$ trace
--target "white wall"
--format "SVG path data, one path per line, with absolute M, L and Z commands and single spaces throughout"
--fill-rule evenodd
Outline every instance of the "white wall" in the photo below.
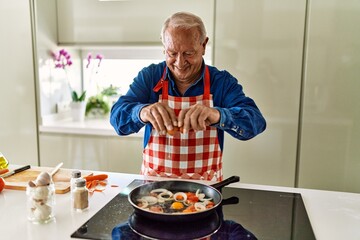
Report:
M 0 41 L 0 50 L 1 54 L 0 63 L 0 150 L 12 164 L 27 164 L 38 165 L 37 115 L 33 61 L 33 54 L 31 24 L 30 5 L 28 0 L 19 0 L 17 1 L 0 1 L 0 30 L 1 34 Z

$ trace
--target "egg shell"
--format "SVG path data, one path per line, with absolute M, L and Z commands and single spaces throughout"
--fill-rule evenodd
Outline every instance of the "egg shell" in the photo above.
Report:
M 49 189 L 45 186 L 39 186 L 35 188 L 34 197 L 33 195 L 34 199 L 39 200 L 43 200 L 44 203 L 48 197 L 49 193 Z
M 36 208 L 34 212 L 34 216 L 36 219 L 41 221 L 49 219 L 51 215 L 52 211 L 52 207 L 51 207 L 48 205 L 44 204 Z
M 52 180 L 50 174 L 46 172 L 41 172 L 36 179 L 35 184 L 38 186 L 46 186 L 50 184 Z

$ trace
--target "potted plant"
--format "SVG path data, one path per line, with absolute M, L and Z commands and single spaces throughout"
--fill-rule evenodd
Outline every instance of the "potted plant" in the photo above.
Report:
M 107 115 L 108 114 L 113 103 L 113 102 L 109 101 L 112 96 L 117 96 L 118 94 L 119 88 L 112 85 L 110 85 L 110 86 L 104 89 L 98 94 L 94 96 L 89 97 L 89 98 L 86 105 L 86 116 L 91 116 L 95 118 L 99 117 L 103 117 Z

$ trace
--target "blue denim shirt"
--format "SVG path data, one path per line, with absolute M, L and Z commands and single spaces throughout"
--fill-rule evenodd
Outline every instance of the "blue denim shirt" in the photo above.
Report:
M 219 143 L 223 151 L 224 131 L 236 138 L 242 140 L 247 140 L 252 138 L 264 131 L 266 127 L 266 122 L 260 111 L 253 100 L 245 95 L 242 87 L 234 77 L 226 71 L 221 71 L 212 66 L 208 66 L 210 74 L 210 82 L 211 86 L 210 91 L 213 96 L 213 103 L 215 108 L 219 110 L 221 116 L 219 123 L 212 126 L 217 126 Z M 158 64 L 152 64 L 142 69 L 131 85 L 126 95 L 120 97 L 111 109 L 110 122 L 114 128 L 118 135 L 127 135 L 138 132 L 142 127 L 146 126 L 144 137 L 144 148 L 147 145 L 152 128 L 152 124 L 146 124 L 140 120 L 140 112 L 143 107 L 153 103 L 157 102 L 162 91 L 154 92 L 153 89 L 161 78 L 165 67 L 166 67 L 166 75 L 169 82 L 169 95 L 176 96 L 181 96 L 171 75 L 169 70 L 166 65 L 165 61 Z M 194 84 L 187 89 L 183 96 L 185 97 L 202 95 L 204 88 L 203 84 L 204 70 L 205 63 L 203 62 L 202 75 Z

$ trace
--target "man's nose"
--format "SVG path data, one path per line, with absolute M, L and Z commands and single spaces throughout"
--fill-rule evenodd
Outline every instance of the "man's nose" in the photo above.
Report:
M 185 63 L 186 60 L 185 59 L 183 55 L 184 54 L 177 54 L 176 61 L 176 65 L 181 68 Z

